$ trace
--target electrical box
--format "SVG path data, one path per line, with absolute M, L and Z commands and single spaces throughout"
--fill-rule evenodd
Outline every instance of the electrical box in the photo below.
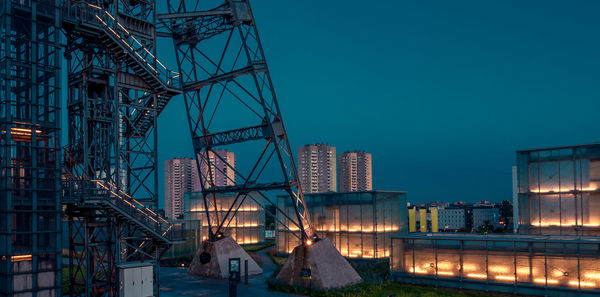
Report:
M 137 296 L 144 297 L 153 296 L 153 267 L 152 263 L 144 262 L 133 262 L 119 265 L 119 288 L 121 296 Z

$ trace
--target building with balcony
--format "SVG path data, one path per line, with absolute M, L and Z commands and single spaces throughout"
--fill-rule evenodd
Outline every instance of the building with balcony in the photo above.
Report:
M 228 186 L 232 186 L 236 184 L 236 176 L 235 172 L 236 166 L 236 153 L 225 150 L 210 150 L 202 153 L 198 154 L 198 158 L 200 166 L 200 171 L 202 175 L 200 178 L 203 182 L 205 189 L 214 186 L 219 187 Z
M 298 175 L 303 193 L 319 193 L 337 191 L 337 176 L 336 153 L 336 148 L 325 144 L 315 144 L 313 145 L 306 145 L 298 148 L 298 167 L 297 165 Z
M 201 188 L 196 164 L 196 160 L 189 158 L 178 158 L 165 161 L 165 201 L 164 208 L 166 217 L 172 219 L 177 219 L 184 213 L 183 197 L 186 192 L 199 191 Z
M 345 152 L 338 156 L 338 168 L 339 190 L 340 192 L 363 191 L 370 191 L 373 189 L 372 180 L 372 154 L 360 151 L 354 151 L 350 152 Z

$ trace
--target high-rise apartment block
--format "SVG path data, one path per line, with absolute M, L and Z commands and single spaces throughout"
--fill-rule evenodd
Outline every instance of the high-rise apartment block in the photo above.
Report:
M 183 214 L 183 201 L 184 193 L 187 192 L 197 191 L 201 189 L 196 162 L 196 160 L 189 158 L 178 158 L 165 161 L 165 203 L 164 208 L 166 217 L 174 219 Z
M 353 151 L 351 152 L 346 152 L 338 156 L 339 170 L 339 180 L 340 192 L 363 191 L 372 191 L 372 154 L 359 151 Z
M 336 148 L 332 147 L 327 144 L 316 144 L 312 145 L 307 145 L 298 148 L 298 173 L 303 193 L 317 193 L 328 192 L 337 190 L 337 180 L 336 176 L 337 172 L 336 159 Z
M 236 158 L 235 153 L 225 150 L 210 150 L 200 153 L 202 155 L 197 157 L 200 161 L 200 165 L 202 174 L 201 179 L 205 187 L 210 187 L 215 186 L 219 187 L 236 185 L 236 176 L 235 172 L 236 162 Z M 210 176 L 209 173 L 209 167 L 210 169 Z

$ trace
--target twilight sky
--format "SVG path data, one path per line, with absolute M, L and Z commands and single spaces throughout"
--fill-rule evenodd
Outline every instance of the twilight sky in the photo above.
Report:
M 324 142 L 337 147 L 338 154 L 347 150 L 363 150 L 373 154 L 373 177 L 375 190 L 407 190 L 409 202 L 500 200 L 511 199 L 511 169 L 518 149 L 597 142 L 600 138 L 597 113 L 600 107 L 600 76 L 599 1 L 349 1 L 291 1 L 255 0 L 253 9 L 293 150 L 302 144 Z M 164 199 L 163 168 L 165 159 L 193 155 L 182 97 L 175 97 L 159 118 L 159 200 Z M 164 41 L 158 48 L 160 58 L 175 69 L 172 44 Z

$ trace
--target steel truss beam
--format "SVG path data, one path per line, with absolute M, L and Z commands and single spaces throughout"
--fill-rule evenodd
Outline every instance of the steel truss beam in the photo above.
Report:
M 172 37 L 177 59 L 188 119 L 201 180 L 206 215 L 208 222 L 210 240 L 216 240 L 248 195 L 253 191 L 266 198 L 277 190 L 287 194 L 294 203 L 296 217 L 292 222 L 300 228 L 303 240 L 317 237 L 312 229 L 304 198 L 298 182 L 296 169 L 288 140 L 251 9 L 248 0 L 235 1 L 227 0 L 217 8 L 209 9 L 199 8 L 200 2 L 182 0 L 169 0 L 169 13 L 158 17 L 165 36 Z M 259 143 L 263 143 L 256 152 L 253 165 L 242 172 L 233 164 L 227 164 L 227 170 L 235 171 L 238 184 L 234 186 L 216 185 L 211 169 L 203 173 L 201 164 L 213 166 L 208 153 L 218 147 L 244 143 L 249 147 L 248 141 Z M 231 192 L 236 193 L 236 198 L 223 218 L 218 217 L 216 193 Z M 232 116 L 247 120 L 251 124 L 235 124 L 233 128 L 222 128 L 231 124 L 226 120 Z

